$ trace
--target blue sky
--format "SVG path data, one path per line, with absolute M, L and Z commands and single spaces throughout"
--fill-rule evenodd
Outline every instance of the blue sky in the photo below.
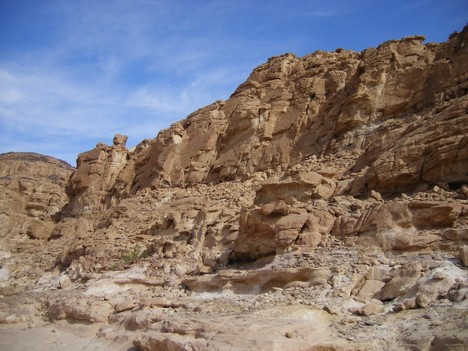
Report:
M 114 133 L 129 134 L 128 146 L 132 146 L 147 138 L 154 138 L 160 130 L 183 118 L 198 108 L 220 99 L 226 99 L 256 66 L 266 61 L 269 57 L 289 52 L 302 56 L 317 50 L 333 50 L 339 47 L 360 51 L 390 39 L 419 34 L 426 35 L 427 41 L 444 42 L 450 33 L 461 30 L 468 20 L 468 0 L 286 0 L 0 0 L 0 153 L 11 151 L 32 151 L 60 158 L 74 165 L 78 153 L 91 149 L 100 141 L 111 145 Z

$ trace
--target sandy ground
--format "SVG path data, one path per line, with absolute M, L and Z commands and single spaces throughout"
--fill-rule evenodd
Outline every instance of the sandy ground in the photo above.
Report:
M 37 327 L 32 327 L 16 325 L 4 326 L 0 330 L 0 350 L 5 351 L 86 351 L 100 350 L 105 351 L 109 350 L 128 351 L 134 350 L 131 341 L 120 345 L 108 341 L 108 340 L 96 338 L 95 336 L 101 326 L 97 325 L 69 324 L 67 321 L 53 324 L 47 324 Z

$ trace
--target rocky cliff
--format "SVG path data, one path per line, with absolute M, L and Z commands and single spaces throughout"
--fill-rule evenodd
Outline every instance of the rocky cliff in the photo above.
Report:
M 78 167 L 67 188 L 71 201 L 63 215 L 81 220 L 88 217 L 86 226 L 108 227 L 122 200 L 154 191 L 189 189 L 185 194 L 203 185 L 231 187 L 235 185 L 255 198 L 233 207 L 241 193 L 232 193 L 228 206 L 212 205 L 219 210 L 232 209 L 228 225 L 240 229 L 240 238 L 234 246 L 235 256 L 249 258 L 270 254 L 295 242 L 306 227 L 316 234 L 313 243 L 320 244 L 318 233 L 339 235 L 368 232 L 366 224 L 359 220 L 359 213 L 349 214 L 349 208 L 343 208 L 341 216 L 330 210 L 330 206 L 343 207 L 343 198 L 348 197 L 352 203 L 364 197 L 383 202 L 382 196 L 391 201 L 405 193 L 423 192 L 436 186 L 443 191 L 466 191 L 468 155 L 466 112 L 468 81 L 468 50 L 466 46 L 468 30 L 452 35 L 448 42 L 440 44 L 423 44 L 424 38 L 419 36 L 388 42 L 360 53 L 342 50 L 331 53 L 319 51 L 300 59 L 290 54 L 272 58 L 254 70 L 250 76 L 227 101 L 219 101 L 195 112 L 184 120 L 159 133 L 155 139 L 144 141 L 131 151 L 125 149 L 125 137 L 117 135 L 112 146 L 100 144 L 94 150 L 81 154 L 78 159 Z M 390 207 L 386 204 L 362 209 L 367 220 L 373 211 L 383 211 L 393 218 L 396 213 L 407 217 L 404 228 L 432 227 L 418 218 L 440 204 L 420 200 L 420 205 L 409 200 Z M 188 242 L 195 235 L 200 252 L 206 232 L 199 235 L 189 234 L 195 222 L 202 220 L 205 226 L 213 226 L 202 213 L 215 198 L 211 196 L 203 200 L 204 207 L 184 214 L 188 219 L 172 218 L 174 226 L 188 227 L 174 232 L 186 232 Z M 271 247 L 255 254 L 243 253 L 241 246 L 250 247 L 250 240 L 260 246 L 262 232 Z M 465 210 L 457 203 L 449 224 L 458 228 L 458 219 L 464 220 Z M 219 228 L 213 232 L 222 242 L 226 233 Z M 158 237 L 157 232 L 144 228 L 142 232 Z M 298 214 L 290 212 L 294 207 L 302 207 Z M 260 206 L 271 206 L 271 210 L 255 209 Z M 295 228 L 283 228 L 280 220 Z M 324 228 L 315 229 L 317 222 L 324 223 Z M 164 216 L 170 216 L 171 211 L 163 210 Z M 327 205 L 316 206 L 324 201 Z
M 464 30 L 443 44 L 423 44 L 424 37 L 410 37 L 397 41 L 391 41 L 360 53 L 342 50 L 334 52 L 317 52 L 301 58 L 288 54 L 272 58 L 254 70 L 246 82 L 241 85 L 227 101 L 219 101 L 197 111 L 184 120 L 159 133 L 156 139 L 143 141 L 127 158 L 116 159 L 117 148 L 110 152 L 108 160 L 112 165 L 121 164 L 123 174 L 107 181 L 116 195 L 133 194 L 146 187 L 185 186 L 200 183 L 248 179 L 257 171 L 282 176 L 287 170 L 311 157 L 338 156 L 343 159 L 352 158 L 354 162 L 345 169 L 348 173 L 364 171 L 360 181 L 365 188 L 353 190 L 356 195 L 363 195 L 370 189 L 387 193 L 399 193 L 421 183 L 432 184 L 439 182 L 458 184 L 466 182 L 466 123 L 462 123 L 466 108 L 467 34 Z M 104 151 L 101 146 L 91 152 L 80 156 L 80 163 L 100 162 L 99 153 Z M 79 183 L 79 174 L 89 171 L 83 167 L 72 184 Z M 340 174 L 336 178 L 341 181 L 347 174 Z
M 8 153 L 0 155 L 0 244 L 0 286 L 8 291 L 19 285 L 29 284 L 33 279 L 44 273 L 45 269 L 50 268 L 51 264 L 48 260 L 44 260 L 43 256 L 56 256 L 57 252 L 51 251 L 46 241 L 52 234 L 56 225 L 59 221 L 61 212 L 69 200 L 64 189 L 75 169 L 68 164 L 54 158 L 32 153 Z M 39 247 L 43 254 L 35 255 Z M 14 285 L 8 282 L 15 281 Z M 31 257 L 32 252 L 36 257 Z
M 65 192 L 65 187 L 74 169 L 65 162 L 45 156 L 31 153 L 8 153 L 0 155 L 0 177 L 2 193 L 0 200 L 1 220 L 0 237 L 4 239 L 10 238 L 17 242 L 20 238 L 47 239 L 50 235 L 58 218 L 57 216 L 69 200 Z M 10 249 L 17 249 L 17 244 L 6 247 Z
M 441 44 L 424 43 L 424 37 L 418 36 L 389 41 L 364 51 L 317 52 L 300 58 L 290 54 L 271 58 L 253 71 L 228 100 L 212 103 L 128 151 L 125 136 L 116 135 L 111 146 L 100 143 L 92 150 L 79 155 L 76 170 L 49 158 L 24 154 L 1 155 L 0 172 L 5 195 L 2 199 L 2 251 L 3 286 L 21 302 L 31 297 L 17 294 L 18 289 L 34 289 L 45 304 L 35 309 L 6 309 L 3 320 L 32 321 L 30 314 L 46 309 L 49 321 L 71 320 L 107 326 L 97 334 L 106 341 L 115 338 L 112 348 L 134 346 L 140 350 L 225 349 L 355 350 L 406 349 L 429 350 L 467 346 L 466 321 L 468 242 L 468 31 L 467 27 Z M 25 248 L 15 252 L 19 236 Z M 321 328 L 309 329 L 313 319 Z M 418 333 L 410 330 L 417 324 L 422 326 Z M 35 162 L 33 175 L 27 162 Z

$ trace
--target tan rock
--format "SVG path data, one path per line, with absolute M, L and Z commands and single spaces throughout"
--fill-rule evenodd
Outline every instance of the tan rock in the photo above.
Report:
M 381 290 L 385 284 L 384 282 L 377 280 L 366 280 L 364 284 L 356 295 L 356 297 L 363 300 L 367 300 L 373 298 L 375 294 Z
M 374 245 L 379 246 L 386 250 L 394 249 L 403 250 L 410 248 L 414 245 L 420 245 L 420 243 L 416 243 L 416 237 L 413 225 L 413 219 L 412 214 L 409 210 L 406 203 L 397 201 L 393 201 L 386 203 L 374 203 L 367 208 L 360 214 L 345 215 L 338 218 L 335 222 L 331 233 L 336 236 L 353 235 L 359 235 L 363 245 Z
M 368 316 L 381 313 L 384 312 L 384 306 L 381 301 L 376 300 L 372 300 L 372 301 L 366 304 L 357 311 L 357 313 L 364 316 Z
M 55 300 L 49 301 L 48 313 L 50 321 L 63 320 L 65 319 L 74 321 L 94 323 L 105 322 L 113 310 L 113 308 L 109 303 L 100 301 L 92 301 L 85 298 L 71 298 L 64 300 Z
M 464 245 L 462 247 L 461 245 L 459 250 L 460 254 L 460 258 L 462 262 L 465 266 L 468 266 L 468 246 Z
M 434 298 L 428 294 L 426 293 L 421 293 L 416 296 L 416 301 L 415 301 L 418 307 L 425 308 L 429 306 L 434 300 Z
M 286 204 L 283 200 L 279 200 L 272 203 L 268 203 L 263 205 L 261 208 L 262 214 L 267 215 L 275 214 L 288 215 L 291 211 L 291 207 Z
M 129 192 L 130 183 L 134 174 L 127 166 L 131 167 L 132 163 L 128 159 L 128 151 L 125 147 L 126 137 L 118 134 L 114 138 L 114 146 L 110 147 L 100 142 L 93 150 L 80 154 L 77 161 L 77 169 L 71 178 L 66 190 L 71 199 L 70 203 L 67 207 L 67 215 L 71 216 L 86 215 L 90 216 L 93 212 L 98 214 L 116 204 L 120 194 L 124 195 Z
M 39 220 L 33 220 L 30 225 L 28 229 L 27 234 L 30 238 L 35 239 L 41 239 L 45 240 L 49 238 L 52 234 L 53 231 L 55 227 L 55 223 L 51 220 L 47 221 Z
M 173 335 L 169 337 L 163 335 L 153 336 L 149 335 L 145 335 L 138 338 L 134 341 L 134 346 L 139 350 L 143 351 L 164 350 L 182 351 L 190 349 L 195 350 L 199 350 L 206 349 L 207 340 L 195 340 L 186 336 L 178 335 Z
M 70 287 L 72 286 L 72 282 L 69 276 L 65 274 L 66 275 L 62 275 L 59 280 L 59 284 L 61 289 L 65 289 Z
M 326 281 L 330 279 L 332 273 L 327 269 L 316 269 L 308 267 L 302 268 L 270 269 L 254 270 L 245 272 L 229 270 L 222 271 L 218 274 L 185 279 L 183 283 L 192 291 L 199 292 L 212 292 L 226 290 L 238 293 L 255 293 L 268 291 L 274 288 L 282 288 L 293 282 L 306 282 L 312 284 L 316 282 L 320 283 L 324 280 Z
M 381 194 L 373 190 L 371 190 L 371 192 L 370 196 L 375 200 L 380 202 L 384 202 L 383 201 Z
M 128 330 L 140 330 L 145 328 L 152 323 L 162 319 L 161 315 L 154 311 L 141 310 L 131 311 L 127 309 L 116 314 L 111 315 L 109 318 L 109 322 L 115 325 L 121 326 Z
M 276 253 L 277 250 L 285 250 L 295 242 L 308 218 L 308 212 L 304 209 L 298 209 L 286 215 L 274 211 L 265 216 L 265 206 L 261 208 L 250 210 L 246 210 L 241 213 L 239 234 L 235 242 L 234 253 L 233 259 L 247 259 L 251 260 Z
M 392 279 L 391 270 L 391 268 L 387 266 L 376 266 L 378 267 L 374 267 L 370 268 L 365 277 L 368 280 L 375 280 L 380 281 L 385 283 Z
M 375 295 L 375 298 L 382 301 L 391 300 L 397 297 L 401 296 L 405 294 L 413 288 L 417 283 L 421 277 L 421 264 L 415 263 L 407 266 L 398 270 L 395 274 L 393 278 L 387 283 L 385 285 L 381 291 Z
M 458 204 L 450 203 L 428 202 L 414 201 L 409 204 L 409 207 L 413 213 L 415 226 L 420 227 L 443 226 L 452 226 L 459 216 L 462 211 L 462 206 Z
M 277 249 L 285 248 L 293 244 L 298 236 L 308 217 L 307 211 L 303 211 L 300 213 L 292 213 L 286 216 L 282 217 L 275 223 L 276 241 Z
M 123 135 L 119 134 L 116 134 L 113 139 L 113 143 L 115 146 L 120 145 L 125 146 L 127 139 L 128 141 L 128 136 Z
M 79 189 L 81 181 L 87 183 L 85 172 L 104 172 L 108 158 L 114 159 L 113 173 L 121 173 L 116 182 L 111 177 L 109 184 L 115 199 L 147 187 L 182 186 L 204 182 L 215 182 L 246 178 L 255 173 L 267 172 L 282 179 L 289 165 L 296 165 L 313 156 L 326 154 L 359 158 L 348 170 L 361 175 L 354 180 L 362 185 L 354 187 L 355 195 L 363 195 L 369 190 L 391 193 L 416 186 L 422 181 L 432 183 L 461 184 L 467 180 L 464 168 L 467 159 L 465 133 L 465 113 L 466 97 L 463 92 L 467 68 L 466 55 L 460 43 L 466 40 L 463 33 L 440 45 L 424 45 L 421 35 L 388 42 L 360 53 L 345 50 L 327 53 L 319 51 L 299 58 L 291 54 L 274 57 L 255 69 L 244 83 L 240 85 L 227 101 L 219 101 L 199 109 L 185 119 L 160 132 L 156 138 L 139 143 L 126 162 L 116 161 L 115 156 L 109 157 L 110 150 L 102 145 L 82 159 L 97 163 L 93 168 L 88 161 L 80 163 L 85 169 L 74 177 L 74 188 Z M 330 198 L 335 188 L 335 181 L 331 179 L 342 172 L 336 164 L 299 172 L 302 183 L 314 197 Z M 326 181 L 309 188 L 317 177 L 311 174 L 320 170 Z M 114 147 L 123 146 L 122 136 L 118 136 Z
M 256 203 L 268 203 L 279 200 L 283 200 L 290 204 L 293 201 L 305 201 L 313 199 L 329 199 L 333 194 L 336 186 L 334 181 L 319 174 L 314 172 L 301 172 L 290 177 L 280 180 L 272 179 L 265 181 L 257 192 Z
M 318 246 L 322 240 L 324 236 L 329 234 L 333 226 L 334 222 L 334 217 L 327 212 L 321 210 L 313 209 L 308 213 L 308 217 L 300 231 L 300 240 L 297 244 L 306 246 L 310 248 L 314 248 Z
M 115 305 L 114 309 L 116 310 L 114 311 L 118 313 L 130 310 L 138 306 L 137 302 L 133 300 L 128 300 L 119 303 Z
M 7 153 L 0 155 L 0 186 L 2 193 L 0 200 L 0 236 L 7 248 L 11 246 L 16 247 L 15 243 L 19 236 L 25 234 L 34 239 L 49 239 L 55 224 L 54 216 L 59 213 L 68 201 L 64 188 L 73 170 L 71 166 L 64 162 L 50 157 L 31 153 Z

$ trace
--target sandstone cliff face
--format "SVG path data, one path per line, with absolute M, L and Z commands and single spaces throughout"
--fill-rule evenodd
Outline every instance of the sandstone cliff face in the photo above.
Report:
M 227 101 L 220 101 L 196 111 L 186 119 L 161 132 L 156 139 L 143 141 L 132 154 L 113 147 L 111 151 L 102 145 L 90 152 L 82 155 L 78 173 L 90 178 L 85 183 L 99 182 L 100 200 L 91 207 L 109 206 L 112 197 L 128 196 L 146 187 L 181 186 L 204 182 L 214 182 L 249 178 L 256 172 L 266 172 L 270 175 L 282 176 L 289 167 L 299 164 L 309 157 L 332 155 L 355 160 L 348 167 L 340 169 L 341 174 L 334 174 L 338 181 L 347 179 L 347 173 L 363 173 L 345 190 L 355 195 L 363 195 L 372 189 L 385 193 L 397 193 L 408 190 L 421 183 L 432 184 L 443 182 L 457 186 L 467 181 L 467 146 L 466 99 L 468 66 L 467 29 L 442 44 L 423 44 L 423 37 L 410 37 L 397 41 L 391 41 L 360 53 L 342 50 L 335 52 L 319 52 L 300 58 L 290 54 L 272 58 L 254 70 L 246 82 L 241 85 Z M 78 174 L 70 185 L 78 214 L 85 207 L 90 208 L 86 203 L 86 185 Z
M 125 171 L 125 167 L 128 160 L 128 152 L 125 146 L 127 140 L 127 136 L 116 135 L 113 140 L 113 146 L 108 146 L 102 143 L 98 144 L 95 149 L 79 155 L 77 161 L 77 168 L 70 180 L 67 186 L 66 190 L 71 200 L 66 212 L 68 215 L 75 216 L 85 215 L 93 210 L 103 211 L 110 208 L 112 205 L 111 201 L 114 190 L 118 184 L 119 178 Z M 127 178 L 127 182 L 132 180 Z
M 441 44 L 423 44 L 424 37 L 417 36 L 387 42 L 359 53 L 350 51 L 317 52 L 301 58 L 288 54 L 272 58 L 257 68 L 227 101 L 218 101 L 193 113 L 184 120 L 159 133 L 155 139 L 142 141 L 132 152 L 125 148 L 126 136 L 116 135 L 113 147 L 100 144 L 95 149 L 80 155 L 77 169 L 66 188 L 71 201 L 62 215 L 64 220 L 54 230 L 54 236 L 87 237 L 96 228 L 109 228 L 122 211 L 119 206 L 125 198 L 157 189 L 192 188 L 196 185 L 235 182 L 251 184 L 242 187 L 252 201 L 233 211 L 225 221 L 239 228 L 237 244 L 222 246 L 221 251 L 235 251 L 232 257 L 252 259 L 290 248 L 301 241 L 315 247 L 330 233 L 339 236 L 349 233 L 355 235 L 392 228 L 393 236 L 405 238 L 371 240 L 386 249 L 399 248 L 398 240 L 417 246 L 409 236 L 418 226 L 417 211 L 410 201 L 367 208 L 369 204 L 355 205 L 357 198 L 374 198 L 383 202 L 381 194 L 391 198 L 407 192 L 426 191 L 437 185 L 444 191 L 462 189 L 468 178 L 467 112 L 468 60 L 467 33 L 467 29 Z M 183 209 L 170 210 L 172 219 L 160 219 L 155 228 L 167 227 L 164 232 L 185 236 L 200 257 L 206 231 L 213 226 L 201 208 Z M 466 213 L 464 204 L 456 215 L 447 225 L 463 229 Z M 407 222 L 368 224 L 375 218 L 403 216 Z M 135 234 L 156 235 L 157 230 L 138 229 Z M 446 205 L 430 201 L 425 205 L 428 209 Z M 215 229 L 221 243 L 226 233 Z M 149 240 L 142 247 L 149 248 L 155 245 Z M 82 242 L 72 252 L 81 252 Z M 194 235 L 198 229 L 205 233 Z

